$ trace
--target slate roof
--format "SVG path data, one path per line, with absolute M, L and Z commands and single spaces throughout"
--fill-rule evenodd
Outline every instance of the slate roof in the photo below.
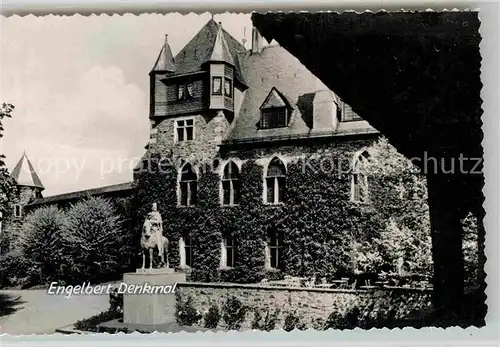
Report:
M 173 55 L 170 47 L 168 43 L 168 35 L 165 35 L 165 42 L 153 67 L 152 72 L 161 72 L 159 71 L 175 72 L 177 68 L 176 67 Z
M 177 70 L 174 74 L 183 74 L 200 71 L 202 70 L 202 65 L 210 60 L 217 38 L 219 31 L 219 24 L 211 19 L 207 23 L 181 50 L 174 58 L 177 66 Z M 235 39 L 226 31 L 222 27 L 222 35 L 226 42 L 228 51 L 234 56 L 237 52 L 241 52 L 245 51 L 245 47 Z
M 16 181 L 17 185 L 23 186 L 34 187 L 45 189 L 41 181 L 32 164 L 27 157 L 26 153 L 23 154 L 19 161 L 14 168 L 10 176 Z
M 85 190 L 67 193 L 55 195 L 47 197 L 36 199 L 26 206 L 30 207 L 38 205 L 54 203 L 67 201 L 74 200 L 88 196 L 96 196 L 131 190 L 133 189 L 133 181 L 124 183 L 106 186 Z
M 235 118 L 232 129 L 226 137 L 225 142 L 266 140 L 291 137 L 317 136 L 321 133 L 312 129 L 313 107 L 314 96 L 318 85 L 325 85 L 298 60 L 285 49 L 278 45 L 265 46 L 261 53 L 253 54 L 249 51 L 237 55 L 243 75 L 249 87 L 245 92 L 239 114 Z M 261 114 L 261 108 L 266 101 L 279 105 L 281 101 L 279 96 L 283 96 L 284 100 L 292 106 L 292 112 L 288 127 L 273 129 L 259 129 L 258 126 Z M 378 132 L 365 121 L 360 120 L 348 123 L 340 122 L 336 131 L 328 132 L 328 136 L 340 135 L 344 136 L 350 133 L 376 133 Z M 341 102 L 340 98 L 334 93 L 334 101 Z M 278 92 L 273 94 L 273 89 Z
M 212 52 L 208 60 L 212 62 L 224 62 L 234 66 L 235 65 L 234 60 L 224 36 L 224 34 L 221 23 L 218 26 L 218 30 L 214 44 L 212 50 Z

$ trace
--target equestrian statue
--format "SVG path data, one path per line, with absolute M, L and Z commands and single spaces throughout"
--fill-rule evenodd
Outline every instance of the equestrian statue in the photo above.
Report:
M 161 214 L 157 210 L 157 204 L 153 202 L 152 211 L 148 213 L 142 228 L 141 240 L 140 243 L 142 251 L 143 260 L 141 269 L 145 270 L 146 252 L 149 252 L 149 269 L 153 269 L 153 252 L 155 247 L 157 247 L 161 262 L 160 267 L 169 267 L 168 256 L 168 239 L 163 234 L 163 227 Z

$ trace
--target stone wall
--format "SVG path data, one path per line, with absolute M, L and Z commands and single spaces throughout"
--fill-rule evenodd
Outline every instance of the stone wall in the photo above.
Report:
M 8 252 L 11 249 L 22 229 L 22 225 L 25 217 L 28 212 L 25 207 L 30 202 L 37 197 L 37 194 L 40 194 L 40 189 L 31 187 L 22 186 L 18 186 L 14 197 L 10 204 L 9 209 L 4 217 L 4 221 L 2 224 L 0 247 L 0 253 Z M 21 205 L 21 217 L 15 217 L 14 212 L 14 205 Z
M 155 126 L 157 129 L 156 142 L 151 148 L 153 152 L 158 153 L 163 156 L 168 156 L 171 150 L 174 158 L 180 158 L 204 162 L 208 162 L 215 157 L 218 150 L 218 136 L 225 133 L 230 126 L 222 111 L 215 115 L 200 115 L 200 114 L 183 117 L 165 119 Z M 179 119 L 194 119 L 194 139 L 189 141 L 175 142 L 175 121 Z
M 190 297 L 195 308 L 204 315 L 214 303 L 221 310 L 228 298 L 235 297 L 249 308 L 241 329 L 249 329 L 254 316 L 255 309 L 272 314 L 279 308 L 278 320 L 275 329 L 282 329 L 287 314 L 294 313 L 308 327 L 313 327 L 319 321 L 326 321 L 329 315 L 334 311 L 344 315 L 350 307 L 357 306 L 362 310 L 371 312 L 379 310 L 390 309 L 394 310 L 395 318 L 399 320 L 414 318 L 415 312 L 422 312 L 431 307 L 431 290 L 403 288 L 394 288 L 367 290 L 350 290 L 286 287 L 282 288 L 278 287 L 264 286 L 257 284 L 201 283 L 191 283 L 177 284 L 177 300 L 184 302 Z M 199 321 L 198 325 L 203 325 L 203 321 Z M 219 324 L 223 326 L 223 320 Z

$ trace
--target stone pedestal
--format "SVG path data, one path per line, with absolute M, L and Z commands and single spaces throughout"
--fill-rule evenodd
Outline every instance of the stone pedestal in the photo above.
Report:
M 125 273 L 123 279 L 123 283 L 126 283 L 128 291 L 123 293 L 124 310 L 123 319 L 123 323 L 127 324 L 149 326 L 161 325 L 167 323 L 175 322 L 175 292 L 177 283 L 187 282 L 185 273 L 175 273 L 174 269 L 164 268 L 159 269 L 144 270 L 138 269 L 136 273 Z M 138 288 L 134 295 L 133 291 L 137 285 L 147 289 L 152 288 L 158 292 L 146 293 Z M 170 285 L 172 289 L 168 294 L 169 288 Z M 163 286 L 165 292 L 161 292 Z

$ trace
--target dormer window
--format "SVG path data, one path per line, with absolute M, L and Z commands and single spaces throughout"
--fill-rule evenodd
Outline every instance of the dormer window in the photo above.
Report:
M 261 116 L 259 128 L 264 129 L 271 129 L 276 128 L 287 127 L 289 122 L 290 114 L 289 114 L 292 109 L 291 105 L 284 95 L 279 92 L 276 88 L 272 88 L 272 89 L 261 106 L 260 108 L 261 112 Z
M 212 80 L 212 94 L 215 95 L 222 95 L 222 77 L 213 77 Z
M 272 108 L 266 109 L 261 110 L 261 118 L 260 127 L 263 129 L 270 129 L 284 127 L 288 127 L 287 116 L 287 111 L 286 107 L 276 107 Z
M 227 97 L 232 97 L 232 83 L 231 79 L 227 78 L 225 78 L 224 89 L 224 95 Z

